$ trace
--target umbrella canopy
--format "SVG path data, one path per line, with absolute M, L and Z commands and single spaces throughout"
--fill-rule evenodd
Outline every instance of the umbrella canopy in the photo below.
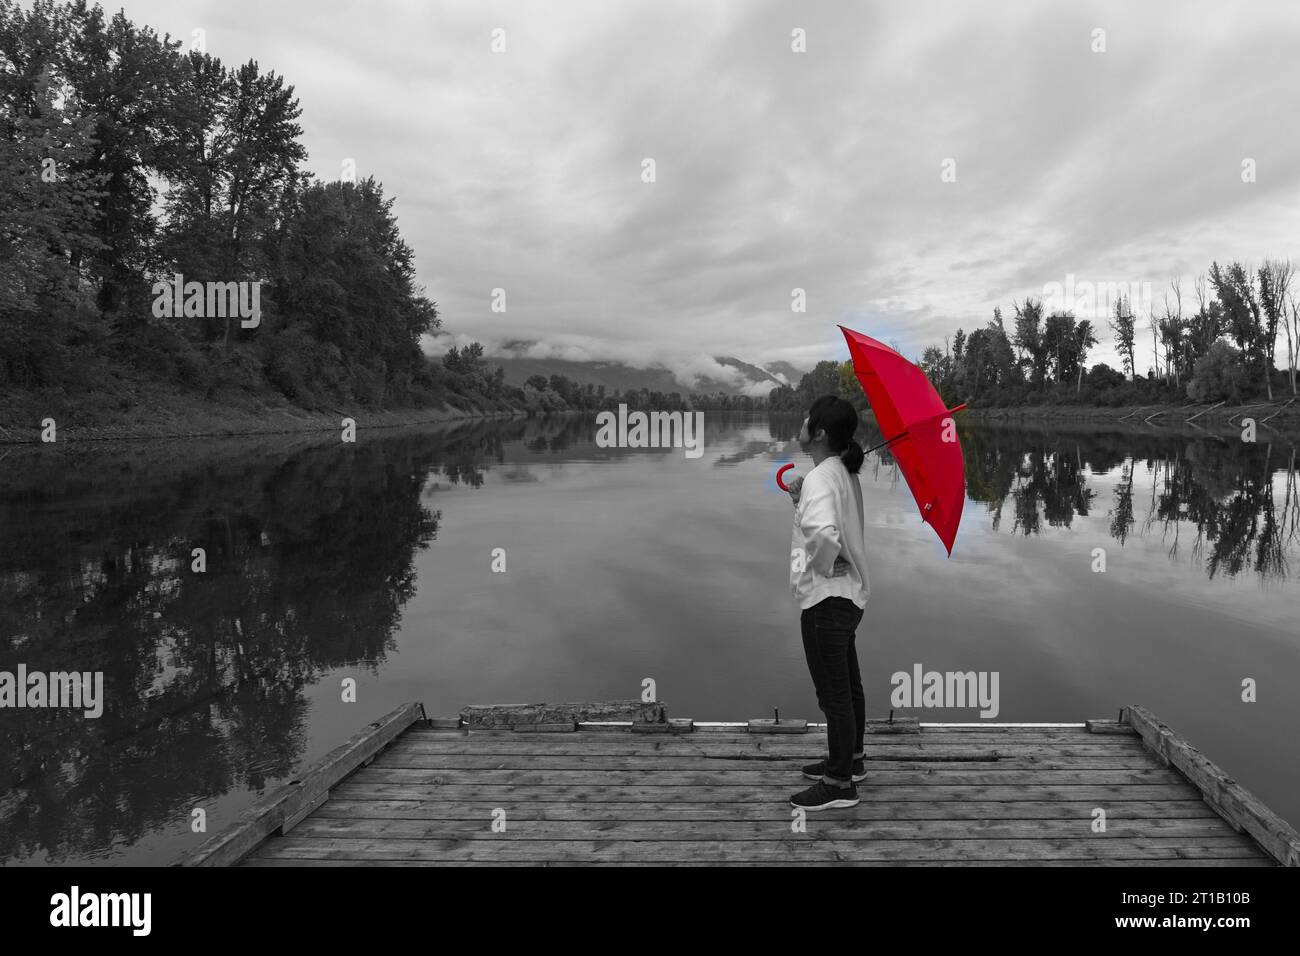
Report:
M 921 369 L 891 348 L 870 337 L 840 326 L 847 340 L 854 370 L 885 438 L 925 521 L 931 525 L 951 555 L 965 500 L 964 458 L 953 428 L 945 439 L 945 419 L 965 405 L 948 408 Z

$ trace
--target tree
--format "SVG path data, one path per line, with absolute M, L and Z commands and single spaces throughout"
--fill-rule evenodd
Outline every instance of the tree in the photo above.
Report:
M 398 399 L 426 369 L 420 338 L 440 326 L 437 309 L 416 283 L 413 251 L 401 237 L 389 197 L 372 177 L 357 183 L 312 184 L 298 196 L 274 242 L 272 292 L 278 321 L 260 331 L 269 332 L 272 364 L 283 373 L 286 362 L 300 368 L 307 381 L 319 375 L 322 383 L 343 394 L 374 402 Z
M 88 115 L 95 116 L 95 149 L 88 157 L 83 170 L 105 186 L 103 196 L 89 213 L 103 250 L 91 263 L 99 283 L 98 306 L 116 329 L 143 329 L 148 315 L 146 275 L 158 265 L 156 256 L 153 177 L 169 177 L 185 166 L 175 134 L 180 116 L 177 77 L 177 42 L 130 22 L 121 10 L 106 22 L 103 9 L 77 0 L 60 8 L 42 2 L 32 12 L 53 11 L 63 34 L 57 66 Z
M 850 402 L 860 413 L 870 406 L 855 372 L 851 361 L 846 360 L 838 365 L 838 394 Z
M 262 74 L 255 60 L 228 71 L 216 59 L 194 52 L 181 60 L 181 100 L 179 144 L 184 160 L 173 174 L 168 192 L 165 237 L 176 271 L 190 271 L 217 281 L 257 281 L 269 270 L 263 238 L 271 234 L 284 196 L 293 192 L 300 178 L 299 165 L 306 156 L 297 119 L 302 114 L 292 88 L 274 73 Z M 229 346 L 235 317 L 209 318 L 209 335 L 220 333 Z
M 1085 319 L 1079 322 L 1074 331 L 1074 342 L 1075 352 L 1074 359 L 1077 369 L 1076 394 L 1081 391 L 1082 380 L 1087 354 L 1092 347 L 1098 344 L 1091 322 Z
M 1016 313 L 1014 343 L 1021 354 L 1021 362 L 1031 370 L 1031 380 L 1035 386 L 1042 386 L 1046 375 L 1048 356 L 1043 337 L 1042 323 L 1042 302 L 1027 297 L 1022 305 L 1013 303 Z
M 1295 267 L 1287 260 L 1265 260 L 1258 272 L 1259 296 L 1263 318 L 1262 329 L 1263 340 L 1262 345 L 1268 400 L 1273 400 L 1271 380 L 1275 362 L 1276 342 L 1279 325 L 1286 325 L 1288 301 Z
M 1058 384 L 1064 384 L 1069 378 L 1073 377 L 1075 356 L 1077 346 L 1074 327 L 1076 318 L 1069 312 L 1057 312 L 1047 317 L 1043 332 L 1043 347 L 1053 381 Z
M 797 389 L 799 400 L 803 408 L 809 407 L 814 399 L 827 394 L 840 395 L 840 363 L 825 360 L 818 363 L 811 372 L 804 375 Z
M 1240 263 L 1235 261 L 1222 270 L 1216 262 L 1211 265 L 1210 278 L 1223 310 L 1226 330 L 1240 350 L 1243 365 L 1252 377 L 1262 374 L 1267 381 L 1269 369 L 1265 368 L 1260 298 L 1255 288 L 1251 272 Z
M 1289 308 L 1289 313 L 1284 313 L 1284 324 L 1286 332 L 1288 353 L 1288 373 L 1293 395 L 1297 396 L 1297 360 L 1300 356 L 1300 314 L 1294 294 L 1288 294 Z
M 1164 315 L 1158 322 L 1159 340 L 1164 352 L 1166 379 L 1177 386 L 1185 370 L 1188 357 L 1188 349 L 1186 340 L 1187 324 L 1184 320 L 1182 310 L 1181 280 L 1176 277 L 1171 280 L 1170 287 L 1173 294 L 1173 307 L 1167 293 L 1164 303 Z
M 1249 380 L 1241 353 L 1224 340 L 1219 340 L 1211 348 L 1207 355 L 1198 360 L 1194 368 L 1192 378 L 1188 385 L 1187 394 L 1195 402 L 1227 400 L 1236 403 L 1240 401 Z
M 1221 304 L 1215 299 L 1210 299 L 1207 276 L 1203 273 L 1197 276 L 1194 287 L 1198 305 L 1196 314 L 1191 317 L 1187 326 L 1186 339 L 1188 354 L 1187 370 L 1189 371 L 1196 360 L 1205 355 L 1224 332 L 1224 322 Z
M 1114 314 L 1109 324 L 1116 337 L 1116 348 L 1122 359 L 1125 373 L 1135 380 L 1136 376 L 1135 353 L 1135 318 L 1132 313 L 1128 296 L 1120 295 L 1114 305 Z
M 87 170 L 88 160 L 95 150 L 93 138 L 95 120 L 68 91 L 54 54 L 60 45 L 62 21 L 48 4 L 37 4 L 28 15 L 6 0 L 0 0 L 0 206 L 0 381 L 11 380 L 27 388 L 43 384 L 52 365 L 68 365 L 67 341 L 91 331 L 93 289 L 83 266 L 104 249 L 85 213 L 104 198 L 102 178 Z

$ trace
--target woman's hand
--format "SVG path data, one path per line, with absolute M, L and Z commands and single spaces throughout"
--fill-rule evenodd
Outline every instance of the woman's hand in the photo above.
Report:
M 797 506 L 799 501 L 801 488 L 804 480 L 804 476 L 799 476 L 786 483 L 793 504 Z

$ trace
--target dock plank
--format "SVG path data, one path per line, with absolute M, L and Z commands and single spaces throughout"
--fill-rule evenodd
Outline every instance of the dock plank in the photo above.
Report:
M 511 808 L 510 820 L 592 821 L 597 820 L 650 821 L 778 821 L 789 824 L 791 808 L 785 804 L 732 804 L 724 806 L 691 803 L 646 801 L 633 804 L 589 804 L 575 807 L 572 803 L 529 800 Z M 928 801 L 865 802 L 854 809 L 854 820 L 980 820 L 988 818 L 1007 819 L 1073 819 L 1091 812 L 1097 801 Z M 484 803 L 454 803 L 437 800 L 371 800 L 336 797 L 317 811 L 316 817 L 436 820 L 481 822 L 484 817 Z M 1218 819 L 1218 815 L 1202 799 L 1150 801 L 1113 801 L 1104 805 L 1109 819 Z
M 660 785 L 618 786 L 593 785 L 590 781 L 581 785 L 528 787 L 463 785 L 434 788 L 424 785 L 372 783 L 361 781 L 341 783 L 334 793 L 338 798 L 427 799 L 437 793 L 440 799 L 459 803 L 474 799 L 496 806 L 513 799 L 528 801 L 564 801 L 572 803 L 611 803 L 668 800 L 728 806 L 733 803 L 757 803 L 787 806 L 788 798 L 807 781 L 774 782 L 761 787 L 675 786 Z M 859 789 L 861 802 L 1001 800 L 1092 800 L 1100 805 L 1103 801 L 1185 799 L 1200 797 L 1192 785 L 1108 785 L 1080 784 L 1072 786 L 977 786 L 932 784 L 924 786 L 866 786 Z
M 1198 844 L 1199 838 L 1226 835 L 1218 819 L 1109 819 L 1105 833 L 1091 832 L 1092 816 L 1081 808 L 1072 819 L 1038 820 L 998 819 L 964 820 L 874 821 L 855 817 L 849 820 L 809 820 L 806 834 L 792 834 L 789 816 L 766 821 L 642 821 L 602 820 L 540 821 L 507 817 L 507 831 L 493 832 L 491 814 L 481 811 L 477 820 L 434 820 L 312 818 L 295 828 L 294 835 L 302 837 L 420 840 L 449 838 L 479 840 L 565 841 L 603 839 L 638 841 L 783 841 L 793 839 L 844 841 L 921 839 L 984 839 L 1081 838 L 1107 840 L 1130 838 L 1178 838 L 1186 845 Z
M 367 772 L 367 780 L 379 784 L 402 784 L 448 787 L 462 785 L 488 788 L 497 785 L 520 788 L 538 786 L 573 786 L 628 787 L 644 784 L 663 787 L 724 787 L 751 788 L 773 783 L 774 773 L 768 769 L 662 770 L 655 772 L 636 770 L 602 770 L 595 781 L 591 770 L 469 770 L 376 768 Z M 1176 772 L 1166 768 L 1154 768 L 1110 770 L 1092 768 L 1059 770 L 1002 768 L 955 764 L 937 764 L 922 770 L 895 769 L 873 766 L 868 772 L 868 780 L 878 786 L 919 786 L 929 784 L 982 786 L 1114 784 L 1173 785 L 1183 783 Z
M 1075 859 L 1020 860 L 1016 859 L 912 860 L 866 861 L 842 860 L 784 860 L 778 865 L 800 867 L 848 866 L 969 867 L 1009 866 L 1072 867 L 1086 865 Z M 1271 860 L 1247 857 L 1201 858 L 1152 858 L 1096 858 L 1085 862 L 1088 867 L 1248 867 L 1255 868 L 1276 866 Z M 430 867 L 565 867 L 590 866 L 588 861 L 402 860 L 401 866 Z M 393 866 L 395 861 L 387 860 L 304 859 L 259 857 L 248 860 L 244 865 L 259 867 L 367 867 Z M 769 861 L 739 860 L 719 861 L 706 860 L 656 860 L 654 866 L 679 867 L 768 867 L 774 865 Z M 636 861 L 614 861 L 601 864 L 607 866 L 638 867 L 646 864 Z
M 483 756 L 388 753 L 376 759 L 375 766 L 380 769 L 401 769 L 480 774 L 487 771 L 564 771 L 590 773 L 594 770 L 651 773 L 698 770 L 798 773 L 811 758 L 776 755 L 756 759 L 721 756 L 693 757 L 667 754 L 655 757 L 600 757 L 572 755 L 547 756 L 505 755 Z M 867 772 L 940 770 L 956 768 L 1010 770 L 1068 770 L 1073 769 L 1124 770 L 1151 769 L 1150 757 L 1139 754 L 1105 755 L 1055 758 L 1047 754 L 1029 757 L 1008 756 L 992 753 L 973 753 L 966 756 L 910 754 L 867 760 Z
M 1183 859 L 1251 857 L 1258 853 L 1255 843 L 1243 835 L 1198 838 L 1197 845 L 1189 846 L 1182 838 L 1062 839 L 1027 838 L 1018 840 L 938 839 L 845 841 L 806 839 L 774 841 L 687 841 L 580 840 L 548 842 L 500 840 L 494 841 L 451 839 L 391 840 L 301 837 L 292 834 L 270 842 L 260 855 L 295 859 L 472 860 L 568 860 L 586 862 L 688 860 L 706 858 L 717 861 L 750 860 L 777 862 L 798 859 L 851 859 L 855 861 L 983 859 L 1064 859 L 1082 861 L 1112 857 Z

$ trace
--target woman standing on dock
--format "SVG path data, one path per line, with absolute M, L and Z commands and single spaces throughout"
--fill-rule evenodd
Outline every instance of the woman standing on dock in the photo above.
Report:
M 812 810 L 854 806 L 860 803 L 856 783 L 864 779 L 865 698 L 855 645 L 857 627 L 862 618 L 870 590 L 865 551 L 862 492 L 857 475 L 864 460 L 863 447 L 852 437 L 859 425 L 859 414 L 850 402 L 829 394 L 814 401 L 798 437 L 799 445 L 814 460 L 813 470 L 788 484 L 796 511 L 791 546 L 791 588 L 801 610 L 802 640 L 817 699 L 827 723 L 828 757 L 803 768 L 803 775 L 818 782 L 791 798 L 792 806 Z

